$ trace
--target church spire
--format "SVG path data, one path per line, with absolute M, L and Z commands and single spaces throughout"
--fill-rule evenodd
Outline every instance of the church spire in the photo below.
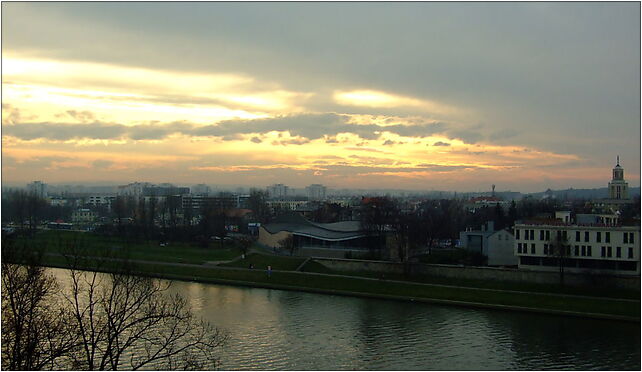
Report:
M 617 155 L 617 161 L 616 165 L 619 166 L 619 155 Z

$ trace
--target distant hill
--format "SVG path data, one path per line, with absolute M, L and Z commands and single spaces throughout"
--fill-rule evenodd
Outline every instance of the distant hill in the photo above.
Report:
M 586 189 L 577 189 L 571 188 L 563 190 L 551 190 L 553 196 L 557 199 L 594 199 L 607 198 L 609 195 L 607 186 L 602 188 Z M 629 190 L 629 196 L 631 197 L 640 196 L 640 187 L 631 187 Z M 536 199 L 542 198 L 547 193 L 546 192 L 531 193 L 527 195 L 532 197 Z

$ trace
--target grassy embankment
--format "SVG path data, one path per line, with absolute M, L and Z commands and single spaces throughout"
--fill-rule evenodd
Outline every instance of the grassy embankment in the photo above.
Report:
M 198 264 L 208 261 L 230 259 L 237 256 L 236 248 L 222 249 L 204 249 L 179 244 L 162 247 L 140 243 L 127 246 L 128 258 L 149 261 L 162 261 L 168 263 L 136 263 L 135 267 L 138 274 L 174 279 L 275 288 L 303 290 L 307 291 L 389 298 L 406 298 L 456 304 L 471 303 L 483 306 L 500 308 L 504 306 L 526 308 L 536 311 L 557 313 L 572 312 L 588 315 L 595 314 L 640 319 L 640 303 L 606 298 L 600 299 L 554 296 L 547 293 L 520 293 L 486 290 L 494 285 L 500 287 L 495 289 L 530 290 L 529 286 L 508 283 L 470 282 L 468 288 L 447 287 L 439 284 L 456 285 L 460 284 L 448 279 L 428 278 L 418 278 L 403 283 L 371 279 L 378 273 L 337 273 L 313 261 L 307 263 L 301 272 L 293 271 L 306 259 L 253 254 L 243 259 L 221 265 L 226 267 L 170 265 L 177 262 Z M 116 262 L 103 262 L 99 269 L 96 262 L 86 261 L 84 269 L 109 271 L 121 266 Z M 63 267 L 67 265 L 64 257 L 50 255 L 43 258 L 47 266 Z M 106 243 L 105 238 L 84 234 L 85 244 L 114 244 L 114 240 Z M 264 270 L 270 264 L 275 271 L 269 278 Z M 398 280 L 405 278 L 386 273 L 386 279 Z M 313 270 L 329 274 L 356 275 L 352 277 L 317 274 Z M 37 239 L 46 241 L 52 237 L 42 233 Z M 101 248 L 88 248 L 87 252 L 105 251 Z M 256 270 L 246 270 L 250 263 L 254 264 Z M 590 293 L 572 293 L 577 294 L 594 294 Z M 545 288 L 534 286 L 539 290 Z M 636 297 L 630 293 L 628 297 Z
M 134 260 L 160 261 L 164 262 L 201 264 L 208 261 L 219 261 L 230 260 L 241 255 L 241 250 L 230 242 L 225 242 L 222 249 L 219 242 L 212 242 L 209 249 L 182 242 L 171 242 L 164 246 L 160 246 L 158 241 L 128 241 L 121 238 L 100 236 L 95 234 L 65 231 L 54 231 L 50 230 L 39 232 L 31 238 L 18 238 L 16 242 L 17 246 L 24 246 L 33 247 L 46 253 L 63 254 L 69 252 L 71 246 L 80 247 L 80 251 L 85 255 L 99 257 L 104 256 Z

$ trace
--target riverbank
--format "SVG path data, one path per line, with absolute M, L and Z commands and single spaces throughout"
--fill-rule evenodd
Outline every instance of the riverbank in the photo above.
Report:
M 199 264 L 174 263 L 134 260 L 129 260 L 130 265 L 135 268 L 134 273 L 138 275 L 175 280 L 200 282 L 316 293 L 430 303 L 443 305 L 550 314 L 568 316 L 635 322 L 640 322 L 640 302 L 636 300 L 524 292 L 429 284 L 331 274 L 273 270 L 269 277 L 265 270 L 214 266 Z M 104 260 L 98 265 L 96 258 L 88 258 L 82 265 L 81 269 L 108 272 L 120 270 L 126 261 L 118 259 Z M 50 254 L 43 257 L 43 264 L 51 267 L 70 268 L 65 257 Z
M 46 231 L 28 239 L 20 239 L 14 242 L 22 249 L 42 251 L 42 265 L 69 269 L 69 261 L 62 255 L 72 246 L 83 247 L 74 251 L 76 255 L 86 256 L 78 268 L 107 272 L 120 270 L 128 261 L 135 274 L 168 279 L 310 292 L 430 303 L 461 306 L 542 313 L 640 322 L 640 301 L 639 292 L 558 287 L 496 281 L 476 280 L 457 281 L 438 277 L 416 276 L 407 277 L 390 273 L 358 272 L 341 272 L 329 269 L 315 261 L 300 257 L 289 257 L 273 255 L 259 250 L 240 259 L 240 250 L 232 244 L 224 248 L 208 248 L 196 247 L 183 243 L 173 243 L 162 246 L 148 242 L 127 242 L 122 239 L 91 234 Z M 274 270 L 269 277 L 265 269 L 269 265 Z M 256 269 L 249 269 L 250 263 Z

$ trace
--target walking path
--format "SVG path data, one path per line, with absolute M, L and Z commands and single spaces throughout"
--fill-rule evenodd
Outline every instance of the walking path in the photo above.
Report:
M 634 299 L 602 297 L 552 293 L 485 288 L 426 283 L 411 281 L 407 281 L 383 279 L 348 275 L 307 272 L 300 272 L 301 267 L 311 259 L 309 258 L 294 271 L 278 270 L 271 270 L 275 273 L 284 272 L 300 275 L 310 275 L 328 277 L 359 279 L 380 283 L 383 282 L 387 283 L 408 284 L 438 288 L 448 288 L 474 290 L 499 293 L 510 293 L 531 295 L 538 296 L 548 296 L 564 298 L 571 298 L 586 299 L 640 303 L 640 299 Z M 236 261 L 241 258 L 241 256 L 225 261 L 208 261 L 201 264 L 177 263 L 173 262 L 142 260 L 125 260 L 117 258 L 106 258 L 90 256 L 86 256 L 83 258 L 119 262 L 125 261 L 134 263 L 181 267 L 208 268 L 226 270 L 247 271 L 252 269 L 233 267 L 218 266 L 218 264 Z M 45 253 L 50 256 L 64 256 L 58 253 Z

